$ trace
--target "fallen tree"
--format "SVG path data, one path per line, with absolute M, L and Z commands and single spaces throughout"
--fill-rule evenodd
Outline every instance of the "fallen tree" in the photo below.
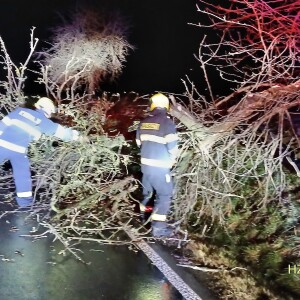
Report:
M 297 113 L 299 84 L 294 65 L 298 47 L 282 48 L 282 44 L 290 45 L 295 35 L 284 35 L 280 32 L 265 35 L 266 30 L 260 30 L 262 18 L 256 18 L 253 25 L 253 14 L 247 15 L 249 9 L 259 16 L 269 7 L 264 1 L 229 1 L 231 6 L 226 8 L 203 1 L 198 1 L 210 9 L 205 11 L 198 5 L 198 11 L 216 20 L 211 27 L 221 30 L 220 42 L 207 43 L 205 37 L 201 43 L 198 59 L 207 81 L 209 96 L 204 97 L 189 80 L 183 81 L 187 92 L 180 97 L 174 98 L 171 113 L 180 123 L 178 127 L 181 141 L 180 155 L 174 171 L 176 186 L 172 216 L 174 223 L 189 231 L 193 236 L 219 248 L 230 258 L 230 264 L 246 264 L 256 278 L 290 293 L 299 294 L 299 278 L 287 273 L 288 264 L 296 264 L 299 255 L 298 220 L 299 211 L 298 194 L 299 177 L 285 168 L 285 159 L 290 153 L 290 149 L 297 151 L 299 141 L 293 126 L 292 113 Z M 126 168 L 134 157 L 121 151 L 128 146 L 121 136 L 112 138 L 105 135 L 104 124 L 111 103 L 104 97 L 93 100 L 94 104 L 89 106 L 91 95 L 80 93 L 80 81 L 75 73 L 71 87 L 65 81 L 55 83 L 48 81 L 50 69 L 42 65 L 39 73 L 39 82 L 46 85 L 46 90 L 58 99 L 60 114 L 60 122 L 70 125 L 84 133 L 90 140 L 84 144 L 67 144 L 47 139 L 32 146 L 30 154 L 33 164 L 36 193 L 35 211 L 52 208 L 57 214 L 51 219 L 43 221 L 42 225 L 65 245 L 66 249 L 79 257 L 72 243 L 88 240 L 111 244 L 133 243 L 131 239 L 121 237 L 123 230 L 132 227 L 132 220 L 136 219 L 135 202 L 131 197 L 139 182 L 128 175 Z M 220 71 L 220 77 L 232 83 L 234 91 L 225 97 L 216 99 L 206 69 L 212 67 Z M 145 232 L 135 223 L 137 236 L 144 237 Z M 272 2 L 280 12 L 283 1 Z M 18 104 L 9 100 L 1 102 L 10 107 Z M 234 34 L 235 25 L 242 28 L 242 34 Z M 250 68 L 246 57 L 253 59 L 255 67 Z M 255 41 L 253 49 L 247 43 L 249 38 Z M 17 85 L 20 99 L 24 99 L 21 88 Z M 220 59 L 226 62 L 226 72 L 222 67 Z M 17 67 L 13 67 L 13 76 L 18 76 Z M 262 43 L 254 39 L 253 32 L 257 34 Z M 285 22 L 287 27 L 296 23 Z M 11 86 L 3 81 L 2 87 Z M 296 16 L 290 11 L 291 19 Z M 229 270 L 236 266 L 230 265 Z
M 181 97 L 173 98 L 172 115 L 180 121 L 181 152 L 174 172 L 176 184 L 176 193 L 173 210 L 173 218 L 175 223 L 187 228 L 193 236 L 209 245 L 215 245 L 232 262 L 226 267 L 231 268 L 243 263 L 255 278 L 276 290 L 282 298 L 287 298 L 291 295 L 299 295 L 299 278 L 289 272 L 288 266 L 296 266 L 299 258 L 298 216 L 300 208 L 298 199 L 299 171 L 294 155 L 298 153 L 299 139 L 294 121 L 298 113 L 300 81 L 297 77 L 297 60 L 299 51 L 297 41 L 299 30 L 297 19 L 298 3 L 291 1 L 228 1 L 228 6 L 200 0 L 197 8 L 203 18 L 208 17 L 212 23 L 194 24 L 195 26 L 212 28 L 219 33 L 219 42 L 215 37 L 211 43 L 206 35 L 200 44 L 199 53 L 196 57 L 200 64 L 206 80 L 209 93 L 208 97 L 204 97 L 189 79 L 183 81 L 187 92 Z M 234 92 L 222 98 L 215 97 L 213 91 L 214 85 L 210 83 L 208 70 L 213 67 L 219 72 L 213 73 L 230 84 Z

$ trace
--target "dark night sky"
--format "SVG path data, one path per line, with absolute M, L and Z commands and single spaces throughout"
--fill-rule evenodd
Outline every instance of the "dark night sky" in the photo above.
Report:
M 128 41 L 137 48 L 129 54 L 122 76 L 113 85 L 105 86 L 106 90 L 121 92 L 136 91 L 143 94 L 150 93 L 156 90 L 168 92 L 183 93 L 184 87 L 181 81 L 187 75 L 193 79 L 200 92 L 205 92 L 199 64 L 192 55 L 198 51 L 198 47 L 203 35 L 199 28 L 187 24 L 188 22 L 197 23 L 202 16 L 196 11 L 197 0 L 80 0 L 44 0 L 16 1 L 6 0 L 1 2 L 0 33 L 13 59 L 17 61 L 25 58 L 28 52 L 29 33 L 32 26 L 36 27 L 35 36 L 40 39 L 39 46 L 44 48 L 50 34 L 50 28 L 59 24 L 60 20 L 58 13 L 67 15 L 81 6 L 90 7 L 96 10 L 105 7 L 109 10 L 117 10 L 129 20 L 131 25 Z

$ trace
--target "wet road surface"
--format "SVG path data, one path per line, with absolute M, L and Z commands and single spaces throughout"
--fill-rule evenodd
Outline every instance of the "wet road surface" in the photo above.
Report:
M 136 252 L 129 250 L 127 246 L 106 246 L 93 243 L 82 243 L 79 248 L 83 251 L 82 257 L 87 264 L 78 261 L 69 252 L 65 255 L 59 253 L 64 249 L 59 241 L 53 242 L 53 235 L 35 241 L 30 237 L 19 236 L 28 234 L 37 224 L 35 217 L 27 219 L 28 213 L 19 213 L 9 214 L 0 219 L 0 241 L 0 299 L 7 300 L 50 300 L 55 299 L 74 300 L 97 299 L 164 300 L 184 299 L 178 291 L 168 282 L 164 276 L 147 258 L 142 251 Z M 214 299 L 207 295 L 204 300 Z

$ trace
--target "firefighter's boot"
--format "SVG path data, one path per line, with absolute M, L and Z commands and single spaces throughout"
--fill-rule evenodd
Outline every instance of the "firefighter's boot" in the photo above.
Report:
M 170 237 L 173 235 L 173 231 L 170 227 L 169 228 L 167 223 L 162 221 L 153 221 L 152 224 L 152 236 L 157 238 Z
M 33 198 L 31 197 L 16 197 L 17 204 L 22 208 L 27 207 L 31 205 L 33 201 Z

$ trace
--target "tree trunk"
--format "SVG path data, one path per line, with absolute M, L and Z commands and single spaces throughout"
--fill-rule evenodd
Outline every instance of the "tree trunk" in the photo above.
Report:
M 275 85 L 261 92 L 253 93 L 249 93 L 237 104 L 230 107 L 227 111 L 227 115 L 224 120 L 210 127 L 206 127 L 199 122 L 189 111 L 176 102 L 174 97 L 171 98 L 173 104 L 170 111 L 171 115 L 181 121 L 189 130 L 194 131 L 196 136 L 200 139 L 200 148 L 207 150 L 213 146 L 215 142 L 224 136 L 231 133 L 233 129 L 241 123 L 253 116 L 256 112 L 264 110 L 266 112 L 272 111 L 274 116 L 278 112 L 286 111 L 287 109 L 300 104 L 300 100 L 297 96 L 300 89 L 300 80 L 292 84 L 285 86 Z

